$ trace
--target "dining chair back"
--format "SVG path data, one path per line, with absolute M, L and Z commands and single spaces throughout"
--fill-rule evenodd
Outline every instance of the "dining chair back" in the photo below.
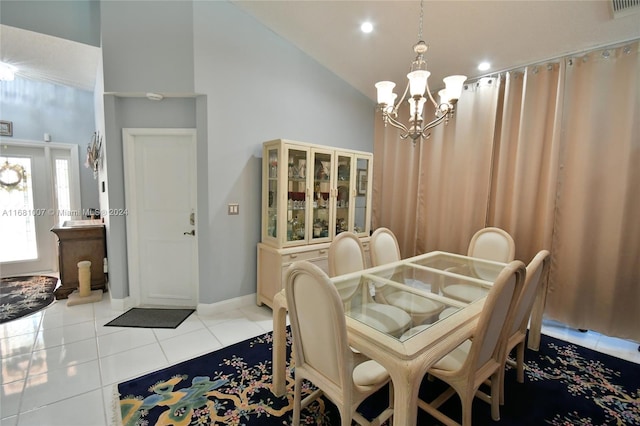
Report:
M 514 260 L 515 256 L 515 242 L 509 233 L 502 229 L 495 227 L 486 227 L 476 232 L 472 237 L 469 244 L 467 255 L 471 257 L 499 262 L 507 263 Z M 488 289 L 483 288 L 476 285 L 461 283 L 447 283 L 442 286 L 442 291 L 444 295 L 464 302 L 471 302 L 487 295 Z M 468 273 L 474 277 L 490 281 L 495 280 L 495 273 L 493 268 L 484 268 L 481 263 L 476 263 Z M 449 272 L 457 272 L 453 270 Z
M 486 227 L 476 232 L 470 241 L 468 249 L 468 256 L 501 262 L 509 262 L 513 260 L 515 256 L 515 243 L 510 234 L 501 228 L 493 227 Z
M 353 232 L 342 232 L 335 237 L 329 246 L 328 257 L 328 263 L 329 275 L 332 277 L 358 271 L 365 269 L 364 248 L 359 238 Z
M 381 298 L 387 303 L 402 309 L 411 315 L 412 319 L 417 326 L 407 332 L 402 336 L 409 336 L 425 328 L 423 323 L 435 320 L 439 314 L 445 307 L 442 303 L 411 293 L 397 290 L 392 288 L 381 288 L 379 292 Z M 371 236 L 370 245 L 370 251 L 372 266 L 377 266 L 401 260 L 401 256 L 397 240 L 393 232 L 389 228 L 382 227 L 375 230 Z
M 293 425 L 299 425 L 301 409 L 323 394 L 337 406 L 341 416 L 341 425 L 350 426 L 352 419 L 363 425 L 369 425 L 368 421 L 357 412 L 357 408 L 366 398 L 390 382 L 389 373 L 379 363 L 368 359 L 358 363 L 355 355 L 349 345 L 343 303 L 335 286 L 321 269 L 305 260 L 291 264 L 286 273 L 286 295 L 293 339 L 293 350 L 295 365 L 295 376 Z M 305 379 L 316 385 L 319 389 L 302 400 L 301 390 Z M 383 422 L 392 415 L 392 402 L 376 420 Z
M 491 404 L 491 411 L 493 420 L 499 420 L 499 372 L 501 367 L 503 343 L 507 332 L 510 328 L 516 301 L 522 287 L 525 276 L 525 265 L 519 261 L 511 261 L 500 273 L 487 295 L 472 338 L 464 342 L 429 368 L 428 373 L 446 382 L 451 388 L 429 403 L 420 400 L 418 406 L 445 424 L 454 424 L 455 422 L 438 410 L 438 407 L 457 392 L 462 402 L 462 426 L 471 426 L 471 414 L 473 399 L 477 392 L 483 399 Z M 478 392 L 480 385 L 491 377 L 491 395 Z
M 514 316 L 505 341 L 505 348 L 503 356 L 500 382 L 501 386 L 500 401 L 504 405 L 504 378 L 505 368 L 507 363 L 516 366 L 517 370 L 517 379 L 519 383 L 524 383 L 524 362 L 525 342 L 529 320 L 534 303 L 538 294 L 542 287 L 548 271 L 550 256 L 549 250 L 540 250 L 526 267 L 526 276 L 522 290 L 519 295 L 514 310 Z M 515 346 L 516 348 L 516 362 L 509 362 L 508 356 Z
M 401 260 L 401 256 L 397 240 L 393 232 L 389 228 L 381 227 L 375 230 L 371 236 L 370 245 L 370 253 L 372 266 L 376 266 Z
M 365 269 L 364 248 L 359 238 L 354 234 L 350 232 L 342 232 L 333 240 L 329 247 L 328 256 L 329 276 L 332 277 L 358 271 Z M 412 319 L 407 312 L 399 308 L 388 303 L 377 303 L 370 294 L 366 306 L 362 306 L 362 320 L 366 318 L 370 321 L 377 321 L 380 325 L 380 330 L 394 336 L 399 336 L 411 327 Z

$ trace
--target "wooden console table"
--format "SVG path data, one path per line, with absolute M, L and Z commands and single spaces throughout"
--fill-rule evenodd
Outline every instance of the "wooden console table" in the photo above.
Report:
M 61 284 L 54 292 L 56 299 L 66 299 L 68 295 L 79 287 L 78 270 L 77 263 L 81 261 L 91 261 L 91 290 L 106 290 L 106 281 L 104 271 L 104 259 L 106 255 L 105 225 L 88 225 L 86 226 L 63 226 L 50 229 L 58 238 L 58 251 L 60 280 Z

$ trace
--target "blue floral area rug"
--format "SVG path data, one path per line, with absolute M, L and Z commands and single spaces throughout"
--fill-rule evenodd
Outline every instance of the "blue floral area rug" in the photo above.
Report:
M 288 395 L 278 398 L 272 393 L 271 382 L 272 333 L 268 333 L 118 385 L 120 420 L 127 426 L 176 425 L 235 425 L 239 426 L 292 425 L 293 392 L 293 369 L 290 350 L 291 338 L 288 334 L 287 369 Z M 540 352 L 526 350 L 526 383 L 517 383 L 514 368 L 507 372 L 505 384 L 505 405 L 501 407 L 501 419 L 498 423 L 491 420 L 489 405 L 479 400 L 473 402 L 473 425 L 640 425 L 640 365 L 625 361 L 560 341 L 543 335 Z M 340 425 L 339 415 L 335 406 L 327 400 L 321 398 L 302 411 L 301 425 Z M 363 403 L 359 410 L 367 417 L 372 418 L 384 408 L 388 400 L 387 390 L 383 390 Z M 445 389 L 444 383 L 424 380 L 420 396 L 428 402 Z M 455 420 L 461 421 L 459 398 L 453 397 L 440 409 Z M 417 425 L 436 425 L 440 423 L 419 409 Z M 303 397 L 314 389 L 307 383 L 303 390 Z
M 9 277 L 0 279 L 0 323 L 4 323 L 30 314 L 38 311 L 46 307 L 53 302 L 55 298 L 53 293 L 59 278 L 47 276 L 18 276 L 16 277 Z

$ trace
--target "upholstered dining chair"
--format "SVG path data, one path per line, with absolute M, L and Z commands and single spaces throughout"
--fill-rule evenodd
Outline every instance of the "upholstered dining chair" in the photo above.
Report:
M 416 324 L 420 324 L 431 319 L 435 319 L 444 308 L 443 304 L 412 293 L 404 292 L 391 288 L 383 288 L 380 293 L 385 302 L 402 309 L 410 314 Z M 370 251 L 372 266 L 377 266 L 396 261 L 401 260 L 401 255 L 395 234 L 389 229 L 384 227 L 380 227 L 375 230 L 371 236 Z
M 328 264 L 329 276 L 333 277 L 336 276 L 358 271 L 365 269 L 364 248 L 359 238 L 353 232 L 342 232 L 334 238 L 329 247 L 328 252 Z
M 541 250 L 534 257 L 526 267 L 526 276 L 522 290 L 517 300 L 513 319 L 505 341 L 505 349 L 503 353 L 502 367 L 500 371 L 500 403 L 504 405 L 504 382 L 505 368 L 507 363 L 517 368 L 517 379 L 519 383 L 524 383 L 524 364 L 525 342 L 529 320 L 533 307 L 534 303 L 548 271 L 550 256 L 549 250 Z M 509 360 L 508 356 L 515 346 L 516 348 L 516 361 Z
M 507 263 L 515 259 L 515 243 L 511 235 L 504 230 L 496 227 L 486 227 L 476 232 L 473 236 L 469 244 L 467 255 L 471 257 L 494 261 Z M 442 292 L 445 296 L 465 302 L 472 302 L 487 295 L 489 289 L 465 283 L 445 283 L 442 287 Z M 493 279 L 493 276 L 483 276 L 486 274 L 480 266 L 469 272 L 471 275 L 482 279 L 485 278 Z
M 348 343 L 345 315 L 342 301 L 336 288 L 325 273 L 318 267 L 306 261 L 292 263 L 286 274 L 286 295 L 293 339 L 295 370 L 293 425 L 299 425 L 301 409 L 323 394 L 337 406 L 340 413 L 342 426 L 350 426 L 353 420 L 362 425 L 371 424 L 356 409 L 368 397 L 390 382 L 390 377 L 386 369 L 373 360 L 362 360 L 362 355 L 353 353 Z M 374 420 L 378 425 L 393 415 L 393 393 L 390 388 L 389 406 Z M 301 390 L 304 378 L 310 381 L 319 388 L 303 400 Z
M 365 269 L 364 248 L 359 238 L 353 232 L 342 232 L 334 238 L 329 247 L 328 254 L 328 262 L 329 276 L 333 277 Z M 392 335 L 399 335 L 410 328 L 412 320 L 408 313 L 400 308 L 386 303 L 377 303 L 371 298 L 370 299 L 366 311 L 363 315 L 367 315 L 371 321 L 374 315 L 379 324 L 380 330 Z
M 372 266 L 376 266 L 401 260 L 401 255 L 396 236 L 391 230 L 385 227 L 379 227 L 371 234 L 370 253 Z
M 450 386 L 445 392 L 429 403 L 419 399 L 418 406 L 443 423 L 449 425 L 457 423 L 437 409 L 456 392 L 462 401 L 462 426 L 471 426 L 473 399 L 477 392 L 481 399 L 491 404 L 491 413 L 493 420 L 499 420 L 500 372 L 502 365 L 504 342 L 513 318 L 513 310 L 525 278 L 525 265 L 519 261 L 511 261 L 500 273 L 487 295 L 472 338 L 464 342 L 429 368 L 426 373 L 445 382 Z M 488 395 L 478 391 L 480 385 L 491 377 L 491 394 Z

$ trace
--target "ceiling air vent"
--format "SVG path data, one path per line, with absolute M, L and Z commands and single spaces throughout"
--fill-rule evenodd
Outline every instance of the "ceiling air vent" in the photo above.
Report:
M 614 19 L 626 16 L 640 12 L 640 0 L 611 0 L 611 6 Z

